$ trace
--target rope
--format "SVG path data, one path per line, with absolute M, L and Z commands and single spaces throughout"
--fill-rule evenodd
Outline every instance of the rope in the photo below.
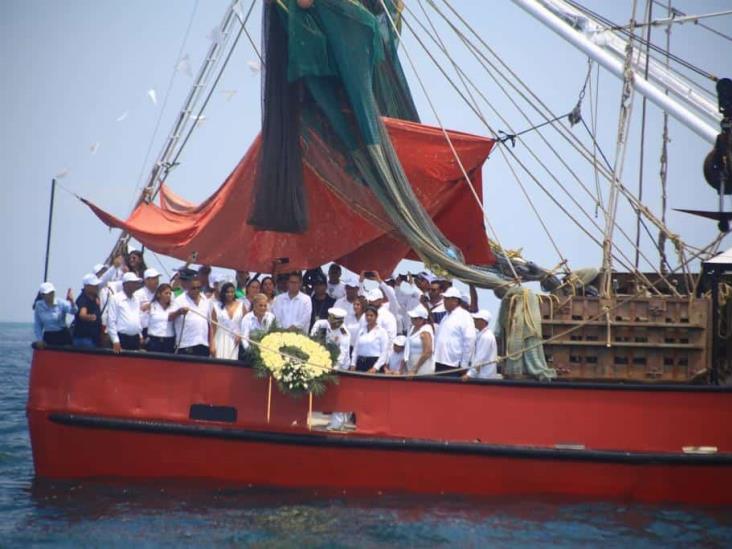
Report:
M 496 78 L 486 67 L 484 61 L 491 65 L 498 75 L 506 81 L 508 85 L 538 113 L 546 118 L 547 116 L 536 106 L 539 105 L 554 117 L 551 110 L 516 74 L 490 47 L 482 38 L 449 3 L 448 0 L 442 1 L 455 16 L 471 33 L 485 49 L 493 55 L 502 66 L 502 70 L 498 70 L 462 33 L 442 11 L 434 4 L 434 0 L 427 0 L 431 6 L 445 21 L 458 36 L 477 60 L 512 103 L 524 117 L 528 119 L 512 98 L 498 82 Z M 601 169 L 594 160 L 594 155 L 578 138 L 561 125 L 552 124 L 553 128 L 579 153 L 609 181 L 613 181 L 611 170 Z M 542 139 L 573 176 L 582 189 L 594 200 L 594 196 L 553 147 L 547 143 L 540 132 Z M 674 234 L 646 208 L 641 208 L 645 216 L 655 225 L 669 235 Z M 637 199 L 619 182 L 621 191 L 634 208 L 639 208 Z M 537 161 L 562 188 L 566 192 L 557 179 L 535 154 L 531 154 Z M 522 85 L 526 93 L 519 89 L 504 74 L 510 74 Z M 536 179 L 520 161 L 514 157 L 528 174 L 533 179 L 538 183 Z M 439 69 L 446 75 L 439 64 L 433 59 Z M 482 93 L 478 92 L 485 101 L 490 104 Z M 501 119 L 501 114 L 491 107 Z M 489 130 L 493 131 L 487 123 L 483 120 Z M 692 248 L 683 242 L 683 247 Z M 630 237 L 624 234 L 631 244 Z M 532 100 L 528 99 L 527 94 L 531 96 Z
M 467 172 L 446 130 L 426 88 L 418 72 L 406 47 L 402 47 L 404 52 L 425 96 L 455 159 L 459 166 L 465 181 L 468 185 L 475 200 L 483 214 L 484 220 L 487 226 L 493 234 L 493 237 L 498 245 L 503 249 L 498 236 L 489 219 L 481 201 Z M 395 33 L 399 33 L 398 29 L 388 9 L 383 0 L 379 0 L 384 11 Z M 521 285 L 521 280 L 516 271 L 513 265 L 509 262 L 516 284 Z
M 459 30 L 450 22 L 434 4 L 431 0 L 427 0 L 430 4 L 443 18 L 470 50 L 479 62 L 511 102 L 521 113 L 528 121 L 528 118 L 515 101 L 506 91 L 487 68 L 482 60 L 484 60 L 493 66 L 484 56 L 477 56 L 480 54 L 474 46 L 468 42 Z M 573 217 L 563 205 L 559 203 L 555 196 L 546 189 L 536 177 L 530 171 L 522 161 L 520 160 L 511 152 L 511 156 L 522 168 L 526 173 L 568 217 L 599 246 L 602 247 L 601 243 L 591 235 L 579 221 Z M 427 54 L 461 97 L 475 113 L 492 134 L 496 135 L 496 133 L 480 112 L 475 109 L 465 97 L 457 88 L 455 84 L 439 63 L 433 56 L 407 21 L 406 23 L 416 38 Z M 598 230 L 602 230 L 592 217 L 580 204 L 538 156 L 530 149 L 528 149 L 531 155 L 546 171 L 573 203 L 588 219 Z M 574 171 L 567 165 L 565 160 L 559 154 L 549 143 L 540 132 L 539 134 L 541 138 L 573 176 L 587 194 L 596 202 L 596 198 L 591 192 L 581 181 Z M 505 123 L 508 123 L 503 117 L 490 103 L 487 99 L 472 81 L 468 80 L 475 89 L 478 94 L 498 117 Z M 618 250 L 619 254 L 628 262 L 617 261 L 630 271 L 634 271 L 629 266 L 630 260 L 622 250 Z M 622 227 L 618 227 L 619 232 L 632 244 L 632 240 Z M 587 153 L 574 146 L 571 140 L 567 141 L 579 152 L 588 158 Z M 655 267 L 648 257 L 643 254 L 643 258 L 651 267 Z M 428 36 L 434 41 L 435 40 L 426 28 L 418 22 Z M 476 33 L 476 35 L 483 45 L 491 52 L 490 48 L 480 38 Z M 622 185 L 620 188 L 624 195 L 629 192 Z M 504 157 L 508 161 L 503 148 L 498 149 Z M 459 14 L 453 11 L 469 29 L 470 27 L 461 18 Z M 524 99 L 528 101 L 526 97 L 520 90 L 516 90 Z M 539 98 L 536 98 L 538 102 L 548 109 Z M 513 76 L 517 76 L 508 67 L 507 69 Z M 646 215 L 651 214 L 647 210 L 643 210 Z M 448 7 L 452 10 L 451 6 L 444 0 Z M 449 54 L 445 51 L 445 55 L 450 59 Z M 597 169 L 597 164 L 593 161 L 593 165 Z M 632 199 L 626 196 L 629 200 L 633 205 Z M 602 174 L 608 179 L 610 178 L 604 173 Z M 551 124 L 556 129 L 557 125 Z M 563 137 L 568 137 L 560 132 Z M 460 73 L 459 67 L 457 72 Z M 656 221 L 652 219 L 656 225 Z
M 164 99 L 157 118 L 156 124 L 149 142 L 148 146 L 137 180 L 135 191 L 139 190 L 142 185 L 142 180 L 148 160 L 158 132 L 169 98 L 172 87 L 178 72 L 177 66 L 175 66 L 171 74 L 165 94 Z M 180 62 L 184 50 L 187 43 L 191 28 L 198 8 L 199 0 L 195 0 L 194 4 L 185 33 L 176 58 L 176 63 Z M 130 210 L 134 205 L 134 200 L 129 207 Z

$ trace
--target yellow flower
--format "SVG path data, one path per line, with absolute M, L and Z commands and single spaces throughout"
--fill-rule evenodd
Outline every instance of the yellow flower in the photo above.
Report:
M 283 367 L 290 361 L 288 357 L 279 352 L 280 348 L 289 346 L 298 348 L 304 353 L 308 355 L 307 361 L 299 365 L 299 368 L 306 379 L 313 379 L 328 373 L 333 367 L 330 354 L 325 347 L 304 335 L 291 332 L 277 332 L 266 335 L 261 341 L 260 355 L 265 366 L 276 380 L 280 380 Z

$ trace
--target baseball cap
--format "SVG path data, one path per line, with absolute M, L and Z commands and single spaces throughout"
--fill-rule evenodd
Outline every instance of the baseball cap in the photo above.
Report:
M 39 291 L 40 293 L 45 295 L 50 293 L 55 292 L 55 288 L 53 284 L 49 282 L 45 282 L 40 285 Z
M 492 320 L 492 316 L 491 312 L 487 310 L 482 309 L 477 312 L 472 314 L 471 316 L 475 319 L 481 319 L 488 323 Z
M 149 268 L 144 271 L 144 278 L 146 279 L 151 278 L 155 278 L 160 276 L 160 274 L 156 269 L 152 268 Z
M 98 286 L 101 282 L 97 276 L 93 273 L 89 273 L 84 276 L 82 280 L 83 285 L 85 286 L 89 285 L 90 286 Z
M 403 347 L 405 345 L 406 341 L 406 337 L 403 335 L 399 335 L 394 338 L 393 343 L 395 345 Z
M 462 297 L 460 291 L 456 288 L 451 286 L 446 290 L 442 293 L 442 297 L 445 298 L 451 298 L 462 299 Z
M 420 305 L 408 311 L 408 315 L 412 318 L 417 318 L 428 319 L 429 315 L 427 310 L 424 306 Z
M 142 280 L 135 273 L 131 272 L 128 272 L 123 275 L 122 280 L 123 283 L 136 282 L 141 282 Z

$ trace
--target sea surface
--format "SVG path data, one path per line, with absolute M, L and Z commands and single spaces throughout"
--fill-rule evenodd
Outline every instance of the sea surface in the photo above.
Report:
M 200 483 L 46 482 L 35 480 L 25 414 L 32 334 L 31 324 L 0 324 L 0 547 L 39 546 L 149 547 L 164 546 L 357 547 L 407 546 L 502 547 L 572 546 L 577 547 L 732 547 L 732 508 L 639 504 L 614 501 L 585 501 L 554 499 L 461 498 L 452 496 L 419 497 L 404 495 L 333 496 L 311 491 L 265 490 Z

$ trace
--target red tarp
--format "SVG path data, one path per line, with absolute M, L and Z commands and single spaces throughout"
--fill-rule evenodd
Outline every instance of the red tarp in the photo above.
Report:
M 321 160 L 312 164 L 318 166 L 317 172 L 307 160 L 319 144 L 311 142 L 305 155 L 304 176 L 310 223 L 306 233 L 294 234 L 257 230 L 246 223 L 252 202 L 260 142 L 257 138 L 237 167 L 214 194 L 197 206 L 176 195 L 163 184 L 159 205 L 143 203 L 135 209 L 125 222 L 86 202 L 105 224 L 128 231 L 133 237 L 150 249 L 186 261 L 196 252 L 196 263 L 251 271 L 270 272 L 273 258 L 287 257 L 293 269 L 312 268 L 334 260 L 353 271 L 372 270 L 390 273 L 403 257 L 417 259 L 408 246 L 384 220 L 383 212 L 374 212 L 375 199 L 363 185 L 345 190 L 324 182 L 338 166 L 334 161 L 326 171 Z M 492 264 L 495 260 L 490 250 L 481 212 L 440 129 L 405 121 L 384 118 L 385 124 L 405 172 L 419 199 L 447 238 L 462 250 L 468 264 Z M 495 143 L 491 139 L 458 132 L 449 132 L 450 138 L 478 194 L 482 198 L 481 167 Z M 349 176 L 339 171 L 340 180 Z

